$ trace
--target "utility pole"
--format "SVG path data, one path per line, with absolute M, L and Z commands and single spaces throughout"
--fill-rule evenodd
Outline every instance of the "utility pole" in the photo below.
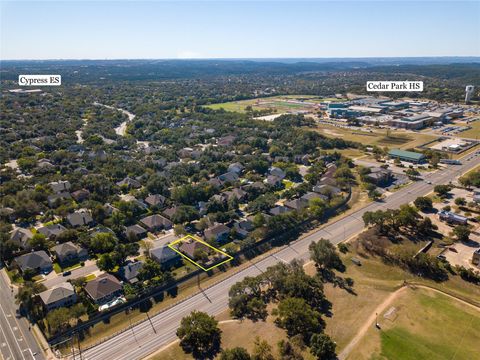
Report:
M 155 328 L 149 316 L 148 311 L 147 310 L 146 314 L 149 321 L 155 334 L 157 333 Z

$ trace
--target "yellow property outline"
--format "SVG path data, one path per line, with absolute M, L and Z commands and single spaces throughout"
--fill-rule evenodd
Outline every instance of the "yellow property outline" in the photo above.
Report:
M 216 248 L 196 237 L 191 235 L 187 235 L 183 237 L 167 245 L 167 246 L 187 260 L 195 265 L 205 271 L 208 271 L 213 269 L 234 259 L 231 255 L 230 255 L 221 250 Z M 192 239 L 195 241 L 199 242 L 220 253 L 228 257 L 228 259 L 221 262 L 210 267 L 206 269 L 201 265 L 181 252 L 172 246 L 182 241 L 186 240 L 187 239 Z

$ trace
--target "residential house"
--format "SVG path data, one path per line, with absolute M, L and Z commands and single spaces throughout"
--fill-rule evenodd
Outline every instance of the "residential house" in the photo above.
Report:
M 67 200 L 71 199 L 71 197 L 70 193 L 66 192 L 59 192 L 61 193 L 56 193 L 48 196 L 47 199 L 48 204 L 50 208 L 53 208 L 59 206 L 59 205 L 63 200 Z
M 123 288 L 120 282 L 117 278 L 110 274 L 105 273 L 90 281 L 86 284 L 84 288 L 89 297 L 97 304 L 103 304 L 122 294 Z
M 72 284 L 68 282 L 64 282 L 52 288 L 42 292 L 38 294 L 40 298 L 46 311 L 51 311 L 58 308 L 71 306 L 77 302 L 77 295 Z
M 210 249 L 208 246 L 201 242 L 190 239 L 191 240 L 180 242 L 182 243 L 178 246 L 178 250 L 180 251 L 191 259 L 196 260 L 198 259 L 198 253 L 200 252 L 209 253 Z
M 141 186 L 140 182 L 136 180 L 129 177 L 127 177 L 122 180 L 116 183 L 116 185 L 121 187 L 124 186 L 128 188 L 140 188 Z
M 147 230 L 141 226 L 137 224 L 136 224 L 126 227 L 125 228 L 125 235 L 129 238 L 133 236 L 138 240 L 144 238 L 147 234 Z
M 46 238 L 50 239 L 54 239 L 55 238 L 67 230 L 63 225 L 59 224 L 53 224 L 45 226 L 44 226 L 37 229 L 37 232 L 43 234 Z
M 145 203 L 146 203 L 150 206 L 155 207 L 160 207 L 164 205 L 166 199 L 163 195 L 157 194 L 152 194 L 154 195 L 149 195 L 149 196 L 145 198 Z
M 301 198 L 297 199 L 295 199 L 285 202 L 285 206 L 286 206 L 294 210 L 301 210 L 307 207 L 309 203 L 308 200 Z
M 81 202 L 85 200 L 90 196 L 90 192 L 86 189 L 81 189 L 71 193 L 71 195 L 77 202 Z
M 379 167 L 374 167 L 370 168 L 370 173 L 366 174 L 365 176 L 366 180 L 378 186 L 384 186 L 388 184 L 392 178 L 392 174 L 391 170 L 386 169 Z
M 87 226 L 93 223 L 93 219 L 90 213 L 87 209 L 80 209 L 67 216 L 67 220 L 71 226 L 76 227 L 83 226 Z
M 150 257 L 155 261 L 161 265 L 162 269 L 169 269 L 180 265 L 182 261 L 180 254 L 179 254 L 167 246 L 163 246 L 158 248 L 152 249 L 150 251 Z
M 245 238 L 254 228 L 253 222 L 252 220 L 247 218 L 248 219 L 241 219 L 234 222 L 234 229 L 237 235 L 241 238 Z
M 275 187 L 277 187 L 281 186 L 282 183 L 282 179 L 280 177 L 273 175 L 268 175 L 266 179 L 264 181 L 266 184 Z
M 313 192 L 308 192 L 302 196 L 301 199 L 305 200 L 309 203 L 310 201 L 314 199 L 318 199 L 326 201 L 328 201 L 328 197 L 325 195 L 319 193 Z
M 36 251 L 16 257 L 14 260 L 14 262 L 21 272 L 23 273 L 29 269 L 35 273 L 42 273 L 46 274 L 52 271 L 53 267 L 52 261 L 45 251 L 41 250 L 42 251 Z
M 279 205 L 281 206 L 277 206 L 269 210 L 269 214 L 274 215 L 272 216 L 283 214 L 292 211 L 292 209 L 285 206 Z
M 173 224 L 170 220 L 163 216 L 158 214 L 153 214 L 155 215 L 148 216 L 141 219 L 140 222 L 146 226 L 148 230 L 154 232 L 165 229 L 169 229 L 172 228 Z
M 243 172 L 244 168 L 244 167 L 241 163 L 237 162 L 236 163 L 230 164 L 228 168 L 229 173 L 230 172 L 234 172 L 238 174 L 241 174 Z
M 238 180 L 239 179 L 239 175 L 235 172 L 232 171 L 228 172 L 218 176 L 218 179 L 223 182 L 234 182 Z
M 172 207 L 168 208 L 161 213 L 170 219 L 174 218 L 173 217 L 176 213 L 178 209 L 177 205 Z
M 14 243 L 19 247 L 23 249 L 29 249 L 30 247 L 28 243 L 28 242 L 32 237 L 33 239 L 33 234 L 30 230 L 23 228 L 16 228 L 10 232 L 10 240 Z
M 129 262 L 124 266 L 119 269 L 119 274 L 120 276 L 123 280 L 132 284 L 137 282 L 138 280 L 138 274 L 144 263 L 141 261 L 135 261 L 133 262 Z
M 62 265 L 72 264 L 88 259 L 88 252 L 86 249 L 79 246 L 70 241 L 54 246 L 51 250 L 51 253 L 54 254 L 58 262 Z
M 70 190 L 71 186 L 70 182 L 68 181 L 56 181 L 58 182 L 53 182 L 49 183 L 50 186 L 53 192 L 59 194 L 57 193 L 67 192 Z
M 319 184 L 321 185 L 316 185 L 313 187 L 313 191 L 317 193 L 325 195 L 330 198 L 331 196 L 340 194 L 342 191 L 338 187 L 326 184 Z
M 218 224 L 218 223 L 204 230 L 204 235 L 205 239 L 213 239 L 216 241 L 221 242 L 226 241 L 230 233 L 230 228 L 223 224 Z
M 281 179 L 282 181 L 285 178 L 286 174 L 283 170 L 277 167 L 270 167 L 269 170 L 269 174 L 277 177 Z

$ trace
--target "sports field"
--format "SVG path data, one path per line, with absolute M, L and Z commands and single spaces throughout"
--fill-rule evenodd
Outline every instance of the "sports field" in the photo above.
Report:
M 342 101 L 341 99 L 331 98 L 324 98 L 308 95 L 287 95 L 283 96 L 277 96 L 245 100 L 206 105 L 206 107 L 213 109 L 223 109 L 227 111 L 244 112 L 247 106 L 251 106 L 253 110 L 270 110 L 275 113 L 279 113 L 299 111 L 309 111 L 314 110 L 316 106 L 322 102 L 327 102 Z

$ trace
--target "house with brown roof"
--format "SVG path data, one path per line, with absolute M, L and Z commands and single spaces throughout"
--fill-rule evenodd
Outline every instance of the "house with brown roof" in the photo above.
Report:
M 201 252 L 209 254 L 210 248 L 206 245 L 198 241 L 192 240 L 187 240 L 189 241 L 184 241 L 178 246 L 178 250 L 187 256 L 191 259 L 197 260 L 198 258 L 198 254 Z
M 163 206 L 165 202 L 166 198 L 162 195 L 158 194 L 154 194 L 147 197 L 146 197 L 144 201 L 150 206 Z
M 158 214 L 154 214 L 143 218 L 139 221 L 144 225 L 145 225 L 148 230 L 154 232 L 165 229 L 169 229 L 172 228 L 173 224 L 170 220 L 163 216 Z
M 101 304 L 105 303 L 122 294 L 123 288 L 120 282 L 117 278 L 110 274 L 104 273 L 95 279 L 87 283 L 84 288 L 89 297 L 97 304 Z

